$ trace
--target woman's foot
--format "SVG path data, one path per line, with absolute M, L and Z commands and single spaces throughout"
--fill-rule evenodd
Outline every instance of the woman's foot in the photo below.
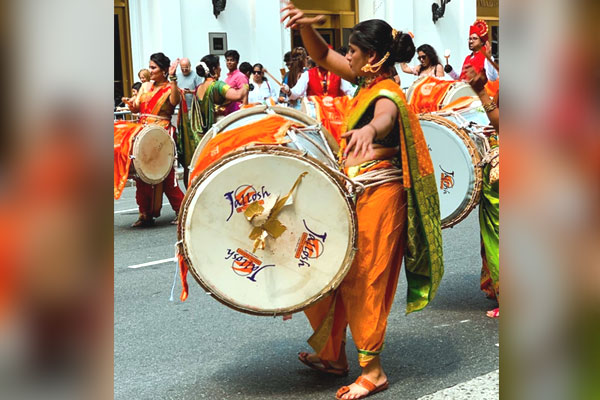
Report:
M 486 315 L 491 318 L 499 318 L 499 308 L 495 308 L 495 309 L 488 311 L 487 311 Z
M 146 227 L 154 225 L 154 222 L 153 218 L 149 218 L 142 215 L 141 214 L 137 221 L 132 224 L 131 227 L 137 228 L 138 227 Z
M 336 398 L 345 400 L 352 399 L 360 399 L 368 396 L 369 395 L 386 389 L 388 385 L 387 377 L 384 372 L 381 366 L 379 357 L 375 357 L 367 366 L 363 368 L 363 372 L 357 381 L 348 386 L 345 386 L 339 389 L 336 395 Z M 365 380 L 369 381 L 366 383 L 363 381 Z
M 308 354 L 310 353 L 302 352 L 298 354 L 298 359 L 304 364 L 308 366 L 313 369 L 317 370 L 321 372 L 338 376 L 347 376 L 349 371 L 348 365 L 344 354 L 343 360 L 339 360 L 335 362 L 331 362 L 324 360 L 319 357 L 314 353 Z

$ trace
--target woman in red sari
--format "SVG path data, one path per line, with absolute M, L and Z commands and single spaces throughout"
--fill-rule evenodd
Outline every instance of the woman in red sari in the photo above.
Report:
M 129 156 L 134 137 L 142 130 L 145 125 L 151 123 L 160 125 L 169 131 L 173 138 L 175 128 L 171 124 L 171 120 L 175 107 L 181 100 L 180 90 L 177 86 L 176 70 L 179 59 L 171 65 L 170 59 L 162 53 L 156 53 L 151 55 L 149 63 L 150 81 L 143 84 L 138 94 L 133 100 L 123 99 L 131 111 L 140 113 L 139 122 L 129 122 L 123 121 L 115 122 L 114 129 L 114 149 L 115 163 L 114 198 L 119 198 L 125 185 L 128 175 L 131 162 Z M 131 226 L 136 227 L 153 225 L 154 219 L 159 216 L 162 203 L 162 195 L 165 193 L 174 211 L 178 214 L 183 198 L 183 194 L 176 181 L 174 168 L 172 168 L 165 180 L 157 185 L 150 185 L 136 177 L 136 200 L 139 207 L 139 219 Z
M 316 352 L 299 354 L 300 361 L 313 369 L 339 376 L 348 375 L 348 362 L 345 349 L 346 328 L 349 327 L 357 350 L 362 373 L 354 383 L 340 388 L 335 396 L 339 399 L 359 399 L 386 389 L 389 383 L 379 358 L 383 348 L 388 316 L 393 302 L 401 265 L 404 258 L 408 287 L 406 312 L 422 310 L 433 298 L 443 274 L 443 263 L 439 203 L 432 161 L 416 115 L 409 110 L 402 90 L 391 78 L 389 72 L 394 63 L 410 61 L 416 51 L 411 36 L 395 30 L 383 20 L 363 21 L 354 27 L 349 39 L 349 51 L 345 57 L 330 49 L 311 24 L 323 17 L 309 18 L 291 3 L 282 9 L 282 19 L 288 27 L 299 30 L 308 53 L 317 64 L 359 86 L 346 115 L 346 131 L 342 136 L 343 157 L 340 163 L 345 174 L 356 182 L 370 183 L 356 201 L 358 228 L 357 251 L 351 268 L 336 291 L 305 310 L 314 333 L 308 342 Z

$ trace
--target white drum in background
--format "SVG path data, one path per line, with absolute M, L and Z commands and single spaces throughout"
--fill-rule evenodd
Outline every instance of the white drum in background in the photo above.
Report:
M 301 134 L 289 139 L 293 141 L 285 146 L 287 147 L 306 152 L 327 165 L 336 168 L 336 165 L 331 160 L 338 152 L 339 146 L 333 137 L 317 120 L 298 110 L 288 107 L 260 105 L 234 112 L 212 126 L 210 130 L 206 133 L 198 145 L 193 155 L 189 168 L 192 170 L 197 163 L 199 155 L 210 139 L 221 133 L 258 121 L 272 114 L 277 114 L 291 121 L 307 126 L 318 126 L 320 129 L 313 129 L 309 131 L 304 131 L 305 135 Z
M 478 98 L 476 94 L 469 84 L 461 81 L 457 81 L 452 84 L 441 101 L 438 107 L 442 108 L 457 100 L 462 97 L 473 97 Z
M 136 136 L 132 148 L 132 156 L 135 172 L 140 179 L 149 184 L 157 184 L 163 181 L 167 176 L 174 165 L 175 155 L 175 143 L 169 134 L 166 129 L 156 124 L 147 124 Z
M 354 256 L 357 232 L 354 206 L 343 185 L 323 164 L 296 151 L 279 146 L 267 146 L 261 145 L 230 153 L 206 169 L 190 186 L 183 202 L 178 227 L 178 236 L 191 272 L 200 285 L 225 305 L 242 312 L 258 315 L 284 315 L 303 310 L 325 296 L 337 287 L 349 269 Z M 253 251 L 253 240 L 248 237 L 254 226 L 245 218 L 244 211 L 252 202 L 273 202 L 276 195 L 282 197 L 288 193 L 300 175 L 306 173 L 277 218 L 287 228 L 279 238 L 267 237 L 265 249 Z
M 419 119 L 430 153 L 433 164 L 440 202 L 441 223 L 443 228 L 451 227 L 463 220 L 475 207 L 478 203 L 481 190 L 482 178 L 481 166 L 477 166 L 481 159 L 479 150 L 466 129 L 459 128 L 455 123 L 443 117 L 430 114 L 420 114 Z

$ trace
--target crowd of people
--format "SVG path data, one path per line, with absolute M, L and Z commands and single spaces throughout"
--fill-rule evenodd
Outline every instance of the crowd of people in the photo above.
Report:
M 179 161 L 184 168 L 184 181 L 187 186 L 190 160 L 201 138 L 219 118 L 252 104 L 283 104 L 299 109 L 303 96 L 352 96 L 353 100 L 346 116 L 347 128 L 341 139 L 340 168 L 348 177 L 360 181 L 366 174 L 371 182 L 380 180 L 379 184 L 371 185 L 356 200 L 356 210 L 359 230 L 356 255 L 351 268 L 337 290 L 304 311 L 312 327 L 320 335 L 309 342 L 315 352 L 298 354 L 300 361 L 310 367 L 325 373 L 340 376 L 349 374 L 345 346 L 348 326 L 358 352 L 358 361 L 363 371 L 355 382 L 338 390 L 336 399 L 362 398 L 387 388 L 389 384 L 380 359 L 383 348 L 388 315 L 391 308 L 403 259 L 406 268 L 408 285 L 407 312 L 423 309 L 434 297 L 443 274 L 443 261 L 439 201 L 433 166 L 417 116 L 408 107 L 394 66 L 399 64 L 403 73 L 466 81 L 472 86 L 496 131 L 495 145 L 499 128 L 498 96 L 492 99 L 485 89 L 486 82 L 498 80 L 498 66 L 492 56 L 486 24 L 478 20 L 471 28 L 468 43 L 471 54 L 466 57 L 459 76 L 448 62 L 443 66 L 433 46 L 423 44 L 416 48 L 412 34 L 397 31 L 383 20 L 364 21 L 354 26 L 347 48 L 336 51 L 325 43 L 313 26 L 317 19 L 306 17 L 301 10 L 290 4 L 282 8 L 282 19 L 287 27 L 299 30 L 305 47 L 296 47 L 284 55 L 280 82 L 260 63 L 240 62 L 240 55 L 235 49 L 225 52 L 226 78 L 222 81 L 219 56 L 204 55 L 193 72 L 188 58 L 177 59 L 173 64 L 163 53 L 152 54 L 148 70 L 140 70 L 135 96 L 122 100 L 133 111 L 141 113 L 140 120 L 156 122 L 165 127 L 176 139 Z M 494 163 L 485 168 L 480 214 L 482 267 L 482 288 L 489 297 L 499 299 L 499 202 L 498 179 L 493 175 Z M 183 196 L 172 171 L 159 189 L 136 179 L 136 199 L 140 208 L 140 217 L 132 226 L 150 226 L 160 211 L 150 205 L 157 189 L 165 192 L 175 212 L 179 211 Z M 178 103 L 180 107 L 177 129 L 171 123 L 171 118 Z M 416 53 L 418 65 L 408 65 Z M 500 314 L 496 308 L 487 315 L 496 317 Z M 129 134 L 140 127 L 127 126 Z M 126 136 L 115 127 L 115 136 Z M 389 176 L 403 177 L 389 181 Z

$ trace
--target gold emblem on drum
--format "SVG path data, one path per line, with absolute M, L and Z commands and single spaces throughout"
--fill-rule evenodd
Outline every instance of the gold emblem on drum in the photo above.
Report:
M 251 185 L 241 185 L 235 190 L 224 194 L 224 197 L 230 202 L 230 212 L 226 221 L 229 221 L 234 212 L 241 213 L 245 211 L 251 203 L 256 202 L 262 205 L 265 198 L 271 195 L 265 188 L 265 186 L 262 186 L 260 191 L 258 191 Z
M 453 188 L 454 186 L 454 171 L 450 172 L 444 170 L 440 164 L 440 168 L 442 171 L 440 179 L 440 188 L 443 192 L 445 194 L 449 193 L 449 189 Z

